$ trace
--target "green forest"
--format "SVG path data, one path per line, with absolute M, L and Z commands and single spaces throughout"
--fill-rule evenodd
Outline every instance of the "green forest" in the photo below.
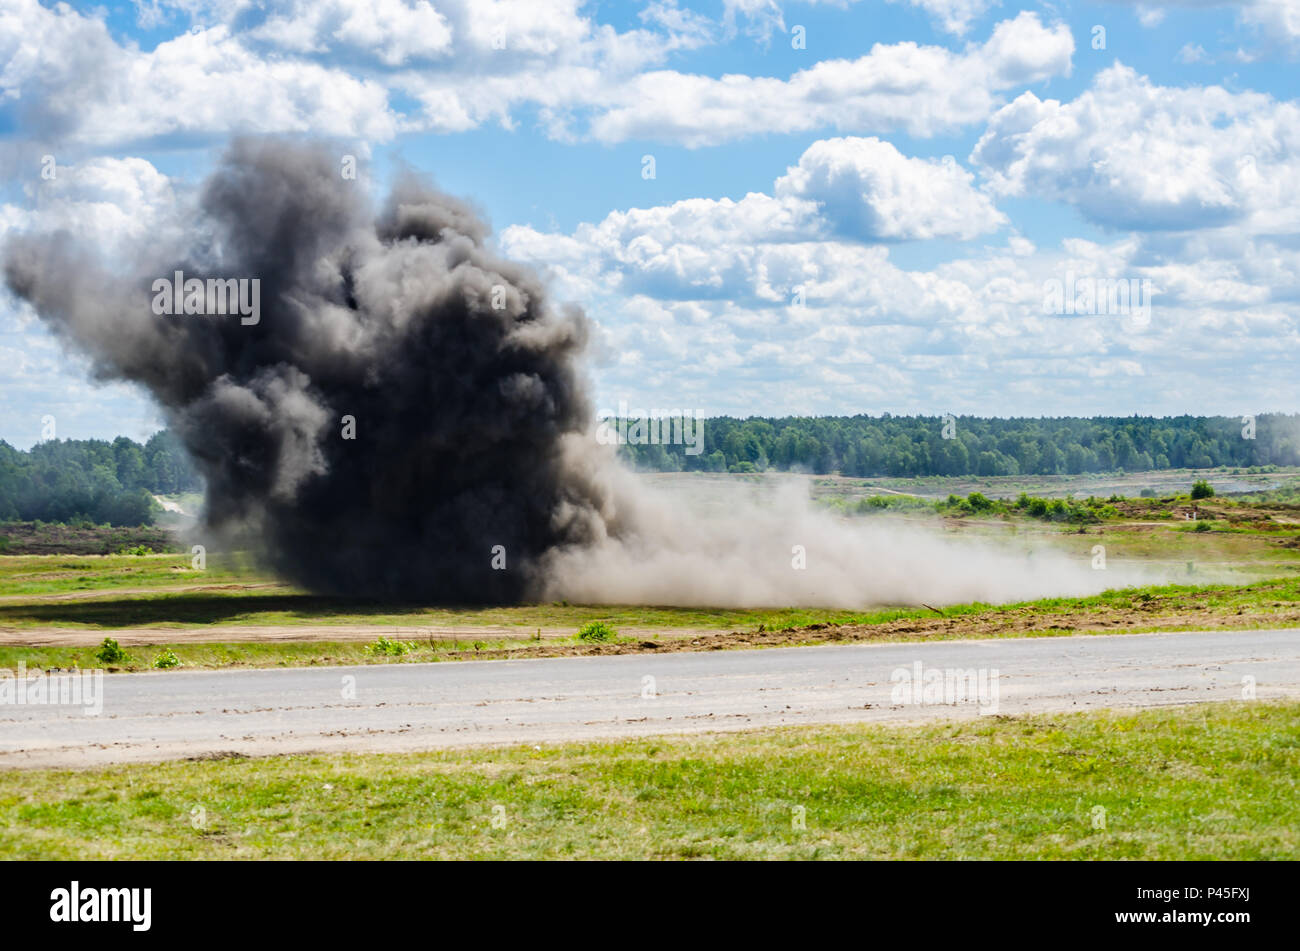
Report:
M 619 453 L 638 469 L 657 471 L 695 470 L 740 472 L 793 470 L 860 477 L 974 476 L 1071 474 L 1179 468 L 1248 467 L 1271 465 L 1300 465 L 1300 415 L 1267 414 L 1256 417 L 1135 417 L 1051 418 L 905 417 L 885 416 L 749 418 L 716 417 L 703 420 L 703 450 L 691 456 L 682 444 L 620 445 Z
M 619 445 L 620 455 L 636 468 L 649 471 L 799 471 L 860 477 L 972 476 L 1073 474 L 1179 468 L 1300 466 L 1300 415 L 1269 414 L 1243 420 L 1239 417 L 1135 417 L 1045 418 L 907 417 L 885 416 L 750 418 L 714 417 L 703 420 L 700 452 L 688 454 L 686 444 Z M 201 490 L 201 481 L 178 442 L 164 430 L 142 445 L 130 439 L 47 441 L 21 452 L 0 440 L 0 521 L 86 522 L 119 526 L 152 524 L 158 508 L 151 496 Z
M 166 431 L 155 434 L 143 445 L 123 436 L 113 440 L 53 440 L 37 444 L 30 451 L 20 451 L 0 440 L 0 521 L 86 522 L 119 526 L 152 524 L 158 507 L 151 495 L 199 490 L 202 483 L 185 453 L 174 438 Z

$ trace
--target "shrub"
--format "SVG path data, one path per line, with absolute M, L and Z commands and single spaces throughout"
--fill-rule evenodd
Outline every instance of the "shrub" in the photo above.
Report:
M 1201 499 L 1215 496 L 1215 490 L 1206 480 L 1202 479 L 1194 483 L 1190 494 L 1192 499 Z
M 617 632 L 604 621 L 594 621 L 582 626 L 577 635 L 580 640 L 587 642 L 605 642 L 612 641 L 617 636 Z
M 1211 530 L 1213 525 L 1208 521 L 1202 520 L 1197 522 L 1194 531 L 1199 532 L 1206 532 Z
M 373 655 L 392 656 L 402 656 L 415 650 L 417 645 L 413 642 L 405 642 L 390 640 L 381 635 L 374 643 L 364 648 L 365 652 Z
M 157 669 L 167 669 L 181 666 L 181 663 L 176 655 L 172 650 L 168 649 L 158 654 L 153 661 L 152 666 Z
M 114 638 L 106 637 L 96 651 L 94 656 L 103 664 L 121 663 L 129 660 L 129 656 Z

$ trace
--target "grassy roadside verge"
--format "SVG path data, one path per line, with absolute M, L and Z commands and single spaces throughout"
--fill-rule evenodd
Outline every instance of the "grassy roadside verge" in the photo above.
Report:
M 0 855 L 9 858 L 871 858 L 1002 858 L 1293 859 L 1300 855 L 1300 704 L 1253 702 L 1169 708 L 1139 712 L 1046 715 L 913 727 L 852 726 L 778 729 L 737 734 L 453 752 L 209 760 L 76 771 L 0 772 Z
M 515 616 L 517 634 L 490 632 L 432 634 L 418 626 L 374 628 L 368 637 L 382 636 L 411 646 L 401 653 L 374 653 L 373 642 L 354 637 L 347 640 L 295 640 L 282 629 L 274 639 L 225 642 L 193 627 L 183 632 L 161 626 L 124 645 L 129 658 L 112 665 L 114 670 L 148 670 L 157 655 L 170 649 L 187 669 L 341 665 L 706 650 L 863 642 L 891 642 L 975 638 L 1053 636 L 1096 633 L 1132 633 L 1166 630 L 1300 627 L 1300 578 L 1237 585 L 1180 585 L 1113 590 L 1089 597 L 1043 599 L 1006 605 L 964 604 L 943 609 L 915 608 L 859 612 L 802 610 L 708 611 L 668 608 L 531 606 L 491 609 L 492 617 Z M 32 646 L 0 644 L 0 668 L 14 669 L 21 660 L 29 669 L 100 666 L 93 646 Z M 607 643 L 582 643 L 574 637 L 534 638 L 534 630 L 518 621 L 544 619 L 550 627 L 568 622 L 576 633 L 579 620 L 604 620 L 617 629 L 630 622 L 637 630 Z M 673 628 L 683 628 L 706 615 L 710 624 L 683 634 Z M 731 621 L 735 627 L 719 627 L 720 621 Z

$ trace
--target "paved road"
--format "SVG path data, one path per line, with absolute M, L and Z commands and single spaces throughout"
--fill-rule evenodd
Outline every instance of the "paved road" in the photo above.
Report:
M 85 765 L 122 761 L 166 759 L 235 751 L 251 755 L 308 751 L 397 751 L 479 744 L 532 742 L 854 721 L 920 721 L 935 718 L 1162 705 L 1243 698 L 1243 678 L 1253 678 L 1258 699 L 1300 696 L 1300 630 L 1282 630 L 986 640 L 577 658 L 246 671 L 119 674 L 103 677 L 103 712 L 93 717 L 72 706 L 0 705 L 0 766 Z M 924 689 L 929 671 L 975 670 L 969 697 Z M 899 673 L 913 675 L 921 673 L 915 694 Z

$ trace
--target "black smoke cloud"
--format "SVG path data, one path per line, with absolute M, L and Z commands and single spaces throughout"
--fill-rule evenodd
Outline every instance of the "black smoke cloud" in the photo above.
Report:
M 318 146 L 262 140 L 235 141 L 202 190 L 181 247 L 154 249 L 139 262 L 105 264 L 69 233 L 17 236 L 4 248 L 5 281 L 73 348 L 90 355 L 96 376 L 140 383 L 151 393 L 207 480 L 206 520 L 213 532 L 235 527 L 256 532 L 273 567 L 292 582 L 329 594 L 431 602 L 507 603 L 538 596 L 545 586 L 543 565 L 552 553 L 608 540 L 617 530 L 602 463 L 589 435 L 592 413 L 578 365 L 589 328 L 579 309 L 553 307 L 536 275 L 496 256 L 484 244 L 488 230 L 471 208 L 408 176 L 377 214 L 359 184 L 341 177 L 338 156 Z M 237 316 L 159 316 L 152 311 L 152 282 L 179 270 L 189 277 L 260 279 L 261 320 L 248 326 Z M 343 439 L 343 416 L 355 417 L 355 439 Z M 506 570 L 493 568 L 493 548 L 503 545 Z

